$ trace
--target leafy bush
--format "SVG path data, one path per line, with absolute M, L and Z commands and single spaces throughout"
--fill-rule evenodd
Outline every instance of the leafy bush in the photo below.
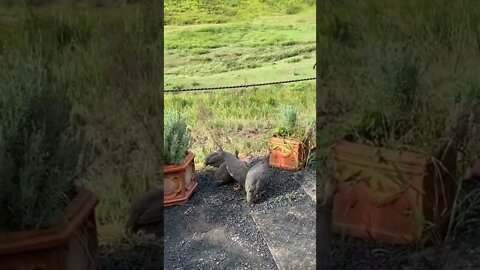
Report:
M 14 58 L 4 57 L 0 63 L 0 217 L 0 231 L 23 230 L 38 228 L 46 228 L 55 224 L 62 215 L 63 211 L 75 192 L 74 181 L 82 152 L 82 140 L 77 138 L 69 124 L 72 105 L 66 95 L 65 91 L 57 85 L 46 64 L 41 58 L 35 56 L 27 57 L 25 62 Z
M 277 137 L 287 138 L 300 139 L 303 135 L 300 125 L 298 123 L 298 112 L 291 106 L 286 106 L 281 109 L 280 114 L 280 120 L 278 125 L 274 132 L 273 136 L 279 136 Z
M 191 138 L 189 132 L 187 128 L 187 124 L 177 111 L 170 111 L 165 113 L 164 124 L 164 161 L 166 165 L 170 165 L 181 164 L 185 157 L 191 142 Z
M 380 146 L 396 147 L 396 145 L 415 145 L 429 140 L 433 136 L 441 134 L 445 128 L 444 124 L 448 115 L 439 113 L 432 115 L 437 109 L 429 100 L 425 100 L 425 89 L 420 86 L 420 74 L 422 67 L 422 63 L 416 55 L 414 48 L 403 43 L 392 43 L 387 45 L 375 46 L 370 52 L 372 60 L 366 70 L 365 77 L 368 82 L 365 87 L 370 91 L 368 101 L 358 105 L 359 110 L 355 113 L 351 123 L 353 136 L 354 134 L 357 140 Z M 430 126 L 419 126 L 418 122 L 423 120 L 427 121 L 432 120 Z M 428 140 L 422 136 L 429 136 Z
M 297 111 L 291 106 L 287 106 L 283 108 L 281 112 L 281 122 L 282 126 L 286 127 L 287 129 L 291 130 L 295 128 L 297 124 Z

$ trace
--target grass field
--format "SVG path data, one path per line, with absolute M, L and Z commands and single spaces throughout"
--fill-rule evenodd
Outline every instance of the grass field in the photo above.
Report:
M 252 18 L 239 16 L 225 23 L 209 24 L 202 21 L 195 25 L 166 25 L 165 30 L 165 90 L 248 84 L 315 77 L 313 66 L 315 62 L 315 6 L 303 3 L 294 15 L 280 12 L 266 12 Z M 302 125 L 306 125 L 308 121 L 315 117 L 315 81 L 264 87 L 235 91 L 219 91 L 207 93 L 197 93 L 165 94 L 165 108 L 179 110 L 186 119 L 193 137 L 192 151 L 197 155 L 197 166 L 201 165 L 206 154 L 216 148 L 212 137 L 217 137 L 224 148 L 231 151 L 238 149 L 242 155 L 259 152 L 265 153 L 269 133 L 275 126 L 279 111 L 284 105 L 292 105 L 298 110 Z M 212 116 L 206 119 L 201 112 L 203 104 L 212 111 Z M 172 9 L 167 1 L 165 8 L 167 12 Z

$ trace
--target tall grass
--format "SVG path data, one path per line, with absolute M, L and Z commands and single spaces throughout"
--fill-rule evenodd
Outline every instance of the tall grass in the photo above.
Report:
M 313 77 L 314 73 L 315 41 L 315 2 L 302 0 L 286 1 L 254 0 L 212 1 L 165 1 L 166 24 L 165 41 L 165 90 L 217 86 L 240 85 L 254 83 Z M 192 150 L 196 156 L 196 167 L 200 168 L 207 154 L 219 146 L 229 151 L 239 150 L 241 156 L 252 154 L 264 154 L 267 147 L 267 141 L 279 123 L 281 108 L 291 106 L 298 111 L 298 123 L 302 130 L 302 135 L 315 110 L 315 83 L 300 83 L 277 86 L 270 86 L 248 89 L 217 91 L 206 93 L 165 94 L 165 108 L 179 111 L 186 120 L 192 135 Z M 189 25 L 190 24 L 216 23 L 214 25 Z
M 259 82 L 277 81 L 284 77 L 295 78 L 314 77 L 313 67 L 316 47 L 315 42 L 315 7 L 312 6 L 295 15 L 276 16 L 255 18 L 247 21 L 234 21 L 230 23 L 211 25 L 181 26 L 167 26 L 165 34 L 165 90 L 201 87 L 218 86 L 220 81 L 224 85 L 234 85 Z
M 62 83 L 71 86 L 63 90 L 74 100 L 72 124 L 84 131 L 88 139 L 93 142 L 97 158 L 93 161 L 82 182 L 93 190 L 101 198 L 97 213 L 101 231 L 104 225 L 123 226 L 132 198 L 146 190 L 160 178 L 160 169 L 162 134 L 162 115 L 160 104 L 162 98 L 158 87 L 161 82 L 159 72 L 162 53 L 161 48 L 162 34 L 159 6 L 145 4 L 125 7 L 116 7 L 108 10 L 93 12 L 87 9 L 72 9 L 67 6 L 61 6 L 50 11 L 38 9 L 22 10 L 15 11 L 15 20 L 0 20 L 0 58 L 8 55 L 22 59 L 31 51 L 37 51 L 50 60 L 50 69 Z
M 284 86 L 264 87 L 256 89 L 249 89 L 234 91 L 224 91 L 193 94 L 189 93 L 181 94 L 165 94 L 165 110 L 178 110 L 186 120 L 192 136 L 192 150 L 196 156 L 197 167 L 201 167 L 203 161 L 207 154 L 217 148 L 217 143 L 221 144 L 224 149 L 232 152 L 236 149 L 242 154 L 264 153 L 267 146 L 267 142 L 269 137 L 278 125 L 281 109 L 285 106 L 293 106 L 298 112 L 298 125 L 305 128 L 311 121 L 315 108 L 315 85 L 311 83 L 305 83 L 294 86 L 288 85 Z M 206 106 L 211 113 L 208 117 L 206 117 L 202 106 Z
M 184 25 L 206 23 L 223 23 L 250 19 L 254 17 L 270 15 L 289 14 L 296 14 L 304 9 L 315 5 L 315 1 L 311 0 L 297 0 L 283 1 L 261 0 L 233 0 L 229 1 L 213 0 L 204 1 L 184 0 L 165 0 L 165 23 L 168 25 Z
M 402 132 L 411 134 L 403 138 L 396 138 L 397 144 L 410 144 L 429 150 L 443 139 L 448 117 L 453 113 L 457 96 L 468 96 L 463 81 L 472 81 L 472 75 L 478 72 L 480 59 L 478 33 L 478 25 L 473 22 L 480 18 L 480 13 L 476 8 L 479 4 L 474 1 L 446 2 L 440 5 L 423 1 L 344 1 L 340 4 L 329 1 L 323 1 L 321 6 L 322 14 L 318 28 L 322 59 L 319 65 L 322 69 L 325 85 L 323 94 L 328 96 L 327 109 L 334 114 L 351 115 L 360 114 L 368 108 L 377 108 L 385 114 L 388 120 L 409 117 L 410 128 L 415 129 Z

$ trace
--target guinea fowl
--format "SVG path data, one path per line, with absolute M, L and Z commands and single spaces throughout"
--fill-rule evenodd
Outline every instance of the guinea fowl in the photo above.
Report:
M 268 185 L 270 175 L 269 164 L 269 160 L 270 152 L 268 155 L 259 161 L 255 164 L 251 166 L 246 175 L 245 188 L 247 200 L 247 203 L 250 204 L 255 202 L 264 194 L 266 186 Z
M 209 154 L 205 159 L 205 166 L 209 165 L 218 168 L 225 162 L 226 157 L 237 157 L 238 159 L 238 153 L 237 149 L 235 152 L 235 156 L 232 154 L 223 150 L 224 149 L 220 148 L 219 149 Z
M 245 181 L 248 170 L 249 170 L 246 164 L 246 163 L 235 157 L 226 155 L 225 158 L 225 167 L 230 176 L 236 181 L 236 185 L 235 190 L 239 190 L 243 188 L 245 184 Z
M 126 225 L 127 232 L 134 233 L 140 230 L 144 226 L 156 223 L 160 223 L 160 229 L 163 225 L 163 190 L 156 188 L 151 190 L 135 199 L 132 205 L 130 213 L 130 217 Z
M 217 184 L 218 186 L 230 183 L 235 181 L 235 180 L 229 173 L 226 166 L 228 164 L 225 162 L 223 163 L 222 163 L 215 173 L 215 177 L 217 180 Z

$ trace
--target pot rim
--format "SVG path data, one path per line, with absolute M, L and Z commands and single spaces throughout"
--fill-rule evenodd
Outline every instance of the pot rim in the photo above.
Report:
M 64 217 L 53 227 L 46 229 L 38 229 L 22 231 L 14 231 L 0 234 L 0 255 L 52 248 L 66 243 L 75 232 L 93 211 L 100 200 L 91 192 L 85 188 L 77 187 L 77 193 L 68 205 L 64 211 Z
M 296 146 L 300 146 L 304 144 L 299 140 L 293 139 L 289 139 L 278 137 L 271 137 L 269 140 L 269 142 L 273 144 L 274 143 L 288 144 Z
M 421 153 L 416 152 L 407 150 L 397 150 L 385 147 L 374 146 L 367 144 L 359 142 L 354 142 L 343 139 L 339 139 L 333 144 L 331 148 L 331 152 L 335 152 L 339 151 L 341 152 L 359 156 L 365 156 L 365 154 L 374 151 L 382 152 L 382 156 L 388 160 L 393 160 L 401 162 L 405 160 L 416 160 L 419 165 L 426 166 L 429 162 L 429 157 Z
M 164 170 L 164 174 L 173 173 L 185 170 L 191 162 L 192 162 L 195 155 L 189 150 L 188 150 L 183 162 L 181 163 L 183 164 L 175 165 L 165 165 Z

